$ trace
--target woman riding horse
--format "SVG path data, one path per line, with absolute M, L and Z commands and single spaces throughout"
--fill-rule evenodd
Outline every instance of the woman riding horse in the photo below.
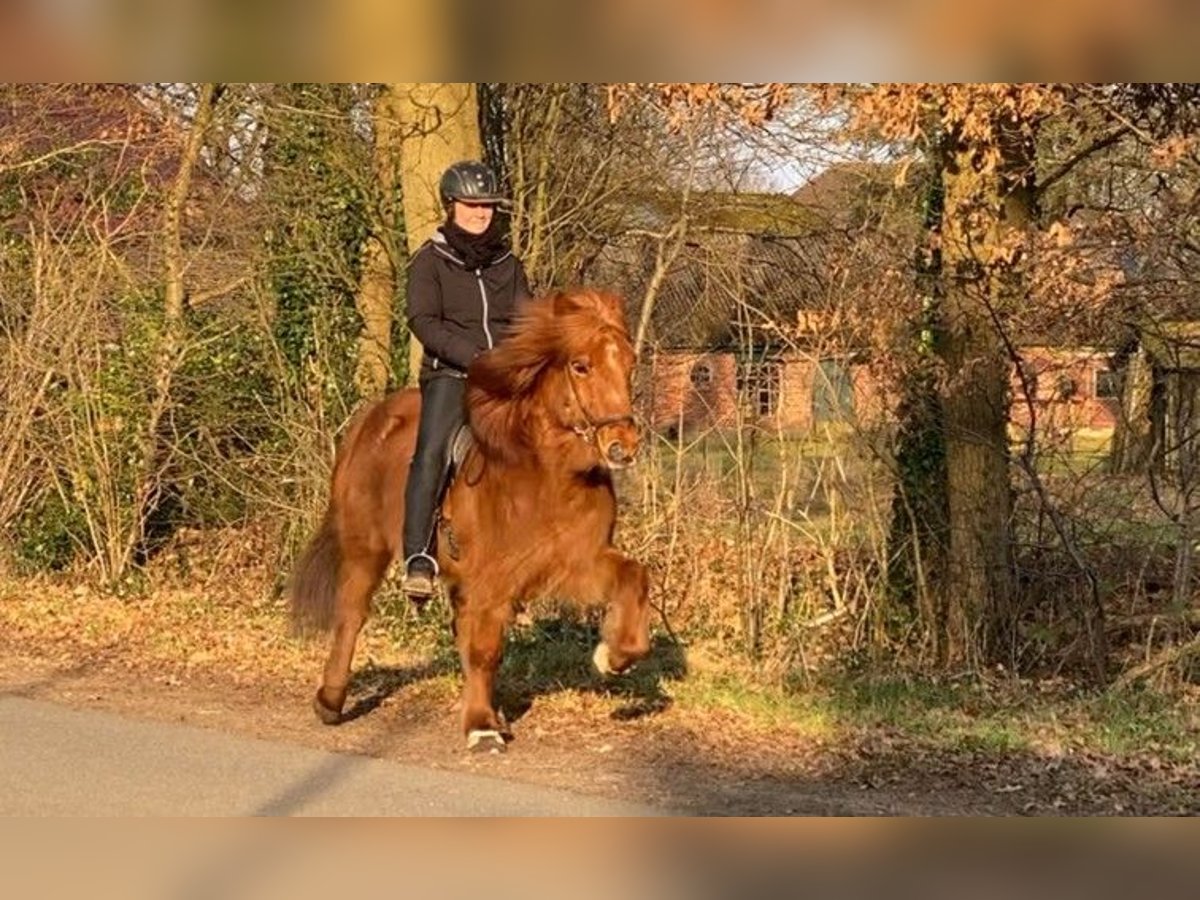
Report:
M 448 218 L 411 259 L 408 272 L 407 297 L 408 324 L 424 351 L 419 383 L 422 397 L 421 420 L 406 493 L 403 539 L 404 574 L 400 589 L 418 606 L 434 595 L 438 566 L 433 551 L 435 513 L 445 479 L 450 440 L 464 420 L 464 393 L 467 368 L 476 356 L 493 346 L 506 330 L 517 307 L 531 295 L 522 263 L 512 254 L 495 211 L 504 199 L 494 172 L 480 161 L 461 161 L 447 168 L 440 181 L 440 196 Z
M 546 596 L 608 606 L 593 661 L 602 674 L 620 674 L 649 652 L 649 581 L 646 567 L 614 548 L 617 503 L 611 472 L 633 463 L 640 443 L 633 417 L 630 384 L 634 358 L 620 298 L 597 291 L 577 289 L 525 302 L 506 338 L 471 361 L 465 382 L 467 415 L 474 441 L 441 505 L 436 555 L 454 614 L 454 630 L 464 675 L 462 725 L 470 749 L 504 750 L 505 725 L 492 699 L 507 626 L 519 604 Z M 293 612 L 301 621 L 334 629 L 332 647 L 313 706 L 327 725 L 342 721 L 356 639 L 370 609 L 370 600 L 397 548 L 396 535 L 404 513 L 405 487 L 423 399 L 412 390 L 397 392 L 359 412 L 338 449 L 326 518 L 297 566 L 291 586 Z

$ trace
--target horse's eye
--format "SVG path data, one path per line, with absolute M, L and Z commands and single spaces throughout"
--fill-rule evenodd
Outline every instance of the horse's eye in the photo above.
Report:
M 571 369 L 573 373 L 579 376 L 585 376 L 589 374 L 590 368 L 588 362 L 585 360 L 575 360 L 571 362 Z

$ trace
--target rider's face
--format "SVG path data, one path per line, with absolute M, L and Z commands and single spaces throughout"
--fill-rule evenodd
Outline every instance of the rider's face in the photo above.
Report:
M 471 234 L 483 234 L 489 226 L 494 215 L 495 204 L 489 203 L 471 203 L 455 200 L 453 207 L 454 222 L 465 231 Z

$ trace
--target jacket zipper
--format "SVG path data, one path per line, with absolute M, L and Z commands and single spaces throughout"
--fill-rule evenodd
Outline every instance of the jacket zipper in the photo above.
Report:
M 488 300 L 480 268 L 476 268 L 475 273 L 481 294 L 483 318 L 482 322 L 488 348 L 491 349 L 494 345 L 492 335 L 488 326 L 489 312 Z

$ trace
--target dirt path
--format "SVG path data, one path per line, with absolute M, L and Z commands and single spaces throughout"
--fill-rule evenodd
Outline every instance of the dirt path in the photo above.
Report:
M 308 685 L 225 679 L 211 672 L 194 672 L 184 677 L 141 670 L 133 661 L 112 653 L 64 667 L 38 656 L 20 655 L 9 645 L 0 664 L 0 690 L 20 696 L 292 742 L 299 745 L 406 761 L 445 770 L 473 772 L 699 814 L 725 815 L 868 814 L 1194 813 L 1200 810 L 1200 790 L 1163 771 L 1156 780 L 1142 771 L 1124 771 L 1096 759 L 1050 759 L 965 753 L 934 755 L 875 734 L 847 746 L 822 745 L 786 729 L 753 727 L 733 714 L 684 715 L 673 708 L 626 712 L 609 697 L 573 692 L 537 698 L 514 724 L 516 739 L 506 755 L 482 757 L 460 751 L 453 686 L 449 679 L 422 679 L 402 670 L 368 670 L 357 682 L 365 713 L 334 729 L 319 725 L 310 712 Z
M 462 751 L 456 704 L 459 680 L 450 657 L 406 657 L 387 628 L 369 628 L 360 646 L 346 723 L 332 728 L 320 725 L 309 707 L 312 692 L 325 647 L 290 640 L 278 602 L 247 603 L 233 587 L 224 598 L 213 587 L 121 600 L 55 586 L 3 582 L 0 586 L 0 691 L 14 695 L 346 752 L 578 791 L 601 797 L 707 815 L 882 814 L 1200 814 L 1200 768 L 1195 764 L 1166 764 L 1152 756 L 1134 760 L 1065 747 L 1027 751 L 937 747 L 885 729 L 807 728 L 742 712 L 742 705 L 697 702 L 684 688 L 701 676 L 664 643 L 633 677 L 606 683 L 587 666 L 588 646 L 577 632 L 549 628 L 510 639 L 499 700 L 516 734 L 507 755 L 477 756 Z

